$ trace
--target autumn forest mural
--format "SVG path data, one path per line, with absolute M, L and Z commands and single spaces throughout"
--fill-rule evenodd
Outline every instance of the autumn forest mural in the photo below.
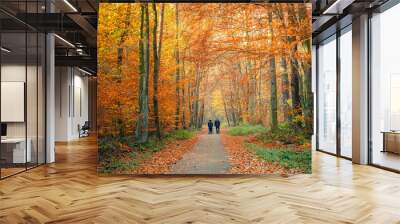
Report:
M 311 172 L 311 137 L 313 130 L 313 94 L 311 90 L 311 4 L 219 3 L 101 3 L 98 28 L 98 122 L 99 172 L 119 174 L 272 174 L 289 175 Z

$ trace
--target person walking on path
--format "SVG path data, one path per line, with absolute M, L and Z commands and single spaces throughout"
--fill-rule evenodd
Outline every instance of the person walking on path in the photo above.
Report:
M 212 120 L 209 120 L 208 125 L 209 132 L 207 133 L 212 134 L 213 132 L 213 124 Z
M 214 123 L 215 125 L 217 135 L 218 133 L 219 135 L 220 129 L 220 122 L 218 118 L 217 118 Z

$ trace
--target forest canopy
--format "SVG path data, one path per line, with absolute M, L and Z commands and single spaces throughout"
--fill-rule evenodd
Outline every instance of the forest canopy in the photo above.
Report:
M 121 4 L 102 4 L 98 29 L 98 119 L 99 136 L 135 136 L 136 142 L 147 142 L 151 135 L 160 138 L 175 129 L 199 129 L 209 119 L 219 118 L 225 126 L 236 126 L 240 124 L 260 124 L 274 131 L 281 125 L 300 130 L 310 137 L 312 132 L 313 96 L 311 89 L 311 4 L 265 4 L 261 3 L 241 4 L 236 3 L 192 4 L 119 3 Z

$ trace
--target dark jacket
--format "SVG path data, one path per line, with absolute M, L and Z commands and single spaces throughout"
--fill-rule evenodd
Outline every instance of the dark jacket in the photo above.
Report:
M 213 122 L 211 121 L 208 122 L 208 127 L 211 128 L 213 127 Z
M 219 120 L 215 120 L 215 127 L 218 128 L 220 127 L 220 121 Z

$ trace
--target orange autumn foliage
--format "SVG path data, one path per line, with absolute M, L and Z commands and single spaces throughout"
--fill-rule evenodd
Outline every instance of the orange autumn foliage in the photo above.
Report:
M 311 4 L 214 4 L 179 4 L 179 30 L 176 25 L 176 12 L 177 8 L 175 4 L 165 4 L 165 8 L 159 78 L 158 97 L 161 128 L 164 133 L 175 128 L 176 118 L 179 122 L 179 127 L 199 127 L 206 117 L 223 117 L 235 124 L 242 122 L 261 123 L 268 127 L 270 118 L 269 110 L 270 98 L 269 83 L 270 79 L 268 62 L 271 57 L 277 59 L 278 98 L 281 98 L 284 88 L 281 84 L 283 71 L 279 64 L 278 59 L 283 58 L 289 61 L 291 57 L 298 61 L 299 66 L 292 68 L 287 67 L 286 72 L 297 70 L 302 81 L 306 78 L 308 68 L 311 63 L 310 53 L 306 43 L 310 41 L 311 25 Z M 138 118 L 139 82 L 139 74 L 140 4 L 103 4 L 100 11 L 98 30 L 98 114 L 99 134 L 118 134 L 133 135 Z M 155 118 L 152 101 L 149 101 L 149 133 L 156 129 L 153 123 Z M 155 94 L 152 87 L 153 79 L 153 57 L 150 57 L 149 100 Z M 289 110 L 279 100 L 278 111 Z M 177 51 L 179 52 L 179 64 L 175 63 Z M 154 27 L 154 21 L 150 18 L 150 28 Z M 177 116 L 176 109 L 178 100 L 180 109 Z M 154 18 L 154 13 L 150 9 L 149 17 Z M 179 82 L 176 75 L 178 68 L 180 72 Z M 160 13 L 161 4 L 157 4 L 157 9 Z M 279 115 L 278 120 L 283 121 L 283 115 Z M 150 43 L 154 37 L 150 32 Z M 272 21 L 269 21 L 269 16 L 272 12 Z

